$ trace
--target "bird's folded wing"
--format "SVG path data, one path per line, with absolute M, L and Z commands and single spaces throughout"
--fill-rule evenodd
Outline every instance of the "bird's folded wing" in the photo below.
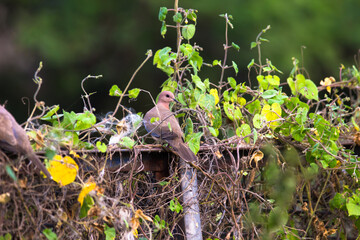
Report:
M 17 140 L 12 130 L 13 128 L 12 120 L 8 114 L 4 114 L 1 110 L 0 113 L 0 140 L 1 142 L 5 142 L 10 145 L 13 146 L 14 146 L 17 144 Z
M 176 133 L 170 130 L 170 129 L 167 125 L 161 124 L 157 123 L 159 122 L 153 122 L 155 123 L 151 123 L 145 124 L 145 127 L 148 132 L 151 132 L 151 135 L 157 138 L 164 140 L 170 140 L 174 139 L 178 137 Z

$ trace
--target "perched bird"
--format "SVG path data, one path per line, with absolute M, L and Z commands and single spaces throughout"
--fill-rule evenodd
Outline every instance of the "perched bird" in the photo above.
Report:
M 180 157 L 182 159 L 189 162 L 194 162 L 198 160 L 195 155 L 186 144 L 184 141 L 184 135 L 179 124 L 177 120 L 169 108 L 169 103 L 175 101 L 176 101 L 173 92 L 165 91 L 160 93 L 159 97 L 158 102 L 155 106 L 146 113 L 143 120 L 146 130 L 151 133 L 152 136 L 157 139 L 164 140 L 169 144 Z
M 4 107 L 0 105 L 0 148 L 9 151 L 16 153 L 23 154 L 30 160 L 50 179 L 52 179 L 51 175 L 44 165 L 42 163 L 31 147 L 30 142 L 26 133 L 24 129 L 18 124 L 14 118 Z

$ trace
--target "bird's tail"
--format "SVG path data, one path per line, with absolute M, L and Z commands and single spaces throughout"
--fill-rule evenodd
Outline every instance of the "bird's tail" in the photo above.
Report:
M 181 141 L 181 142 L 177 139 L 175 140 L 168 140 L 169 145 L 177 152 L 180 158 L 186 161 L 191 162 L 197 162 L 197 158 L 196 156 L 187 145 L 187 144 Z
M 48 177 L 46 178 L 52 179 L 52 177 L 48 170 L 46 168 L 44 164 L 43 164 L 35 153 L 32 153 L 27 156 L 31 162 L 32 162 Z

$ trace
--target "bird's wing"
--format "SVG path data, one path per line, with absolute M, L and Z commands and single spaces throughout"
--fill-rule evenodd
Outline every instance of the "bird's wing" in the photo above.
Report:
M 179 130 L 181 131 L 180 127 L 175 117 L 173 116 L 171 111 L 167 110 L 157 109 L 155 106 L 154 108 L 147 112 L 144 118 L 144 125 L 146 130 L 151 133 L 152 136 L 165 140 L 171 140 L 176 138 L 181 137 L 181 132 L 179 137 Z
M 17 140 L 13 132 L 13 122 L 11 117 L 8 113 L 7 111 L 2 108 L 0 110 L 0 141 L 8 144 L 12 146 L 14 146 L 17 144 Z

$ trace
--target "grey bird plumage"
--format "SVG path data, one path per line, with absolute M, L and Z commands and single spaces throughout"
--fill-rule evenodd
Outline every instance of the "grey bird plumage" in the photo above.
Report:
M 179 124 L 177 120 L 169 108 L 169 103 L 175 101 L 176 101 L 173 93 L 168 91 L 164 91 L 159 95 L 159 99 L 157 104 L 145 114 L 143 122 L 147 131 L 154 137 L 161 140 L 165 140 L 183 160 L 191 162 L 197 161 L 197 158 L 184 141 L 184 135 Z
M 26 133 L 24 129 L 18 124 L 14 118 L 4 107 L 0 105 L 0 148 L 5 150 L 24 155 L 32 162 L 50 179 L 52 179 L 51 175 L 35 153 L 32 148 L 30 142 Z

